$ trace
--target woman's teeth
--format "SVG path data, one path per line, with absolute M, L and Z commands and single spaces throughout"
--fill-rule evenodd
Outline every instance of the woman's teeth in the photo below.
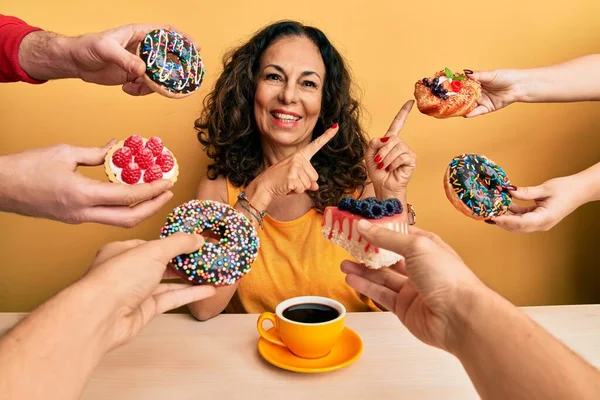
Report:
M 276 118 L 285 122 L 294 122 L 299 120 L 300 118 L 301 117 L 296 117 L 286 114 L 276 113 L 271 114 Z

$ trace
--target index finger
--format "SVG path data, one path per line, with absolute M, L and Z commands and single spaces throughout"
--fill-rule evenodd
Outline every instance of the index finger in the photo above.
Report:
M 299 151 L 309 160 L 322 148 L 336 135 L 339 129 L 339 124 L 335 124 L 331 128 L 326 131 L 320 136 L 307 145 L 307 146 Z
M 170 180 L 162 179 L 149 183 L 144 183 L 132 185 L 110 183 L 93 181 L 91 185 L 82 188 L 87 198 L 87 203 L 94 206 L 116 205 L 125 206 L 131 206 L 143 201 L 152 199 L 158 196 L 172 187 L 174 183 Z
M 398 135 L 403 127 L 410 112 L 414 104 L 414 100 L 408 100 L 402 107 L 395 117 L 387 131 L 384 137 L 394 136 Z

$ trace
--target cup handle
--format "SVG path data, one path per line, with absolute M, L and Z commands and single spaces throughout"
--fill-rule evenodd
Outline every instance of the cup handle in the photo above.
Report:
M 259 333 L 261 337 L 268 341 L 272 343 L 283 347 L 287 347 L 279 337 L 272 333 L 272 332 L 277 330 L 276 315 L 272 313 L 268 312 L 263 312 L 260 316 L 257 322 L 257 328 Z M 275 329 L 271 330 L 272 331 L 267 331 L 263 328 L 263 324 L 265 320 L 271 321 Z

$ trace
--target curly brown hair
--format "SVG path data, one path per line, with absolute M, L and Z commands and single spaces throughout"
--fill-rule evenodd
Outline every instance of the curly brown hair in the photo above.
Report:
M 336 205 L 343 196 L 358 190 L 362 194 L 366 185 L 367 175 L 364 159 L 367 142 L 366 136 L 360 125 L 360 106 L 353 94 L 350 74 L 340 53 L 336 50 L 321 30 L 293 21 L 281 21 L 266 27 L 258 32 L 245 44 L 227 53 L 223 59 L 223 71 L 211 93 L 205 98 L 203 111 L 195 123 L 198 139 L 214 162 L 208 166 L 207 177 L 214 180 L 219 176 L 227 177 L 235 186 L 246 186 L 261 172 L 263 161 L 258 129 L 254 117 L 253 107 L 260 59 L 265 50 L 278 39 L 291 36 L 305 37 L 312 41 L 319 50 L 326 69 L 320 116 L 313 130 L 312 139 L 322 135 L 326 128 L 337 122 L 340 128 L 335 137 L 310 160 L 319 175 L 317 192 L 308 192 L 315 204 L 315 208 L 322 212 L 326 206 Z

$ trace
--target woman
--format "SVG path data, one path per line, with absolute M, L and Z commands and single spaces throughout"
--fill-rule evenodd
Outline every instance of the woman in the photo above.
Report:
M 346 285 L 338 265 L 349 256 L 344 250 L 327 241 L 321 234 L 321 214 L 326 206 L 335 205 L 345 194 L 360 197 L 399 198 L 406 207 L 406 187 L 416 163 L 416 157 L 397 135 L 413 104 L 408 102 L 398 114 L 386 136 L 368 141 L 359 123 L 360 108 L 351 91 L 351 79 L 342 57 L 320 30 L 291 21 L 283 21 L 269 26 L 257 33 L 246 43 L 225 57 L 224 70 L 205 102 L 205 108 L 196 123 L 199 138 L 213 162 L 208 168 L 208 176 L 199 183 L 197 195 L 198 199 L 211 199 L 230 204 L 243 213 L 258 227 L 261 249 L 250 273 L 234 285 L 218 288 L 214 298 L 189 305 L 196 319 L 206 320 L 224 311 L 255 313 L 271 310 L 284 299 L 301 295 L 322 295 L 339 300 L 351 311 L 378 310 L 372 302 Z

